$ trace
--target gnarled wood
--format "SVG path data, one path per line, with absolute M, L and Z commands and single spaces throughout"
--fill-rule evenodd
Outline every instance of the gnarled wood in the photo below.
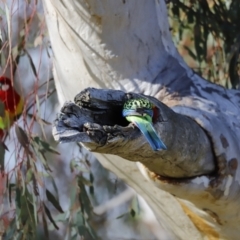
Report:
M 63 106 L 59 118 L 55 121 L 54 131 L 55 139 L 64 142 L 70 141 L 83 143 L 89 150 L 101 153 L 115 154 L 131 161 L 141 162 L 151 171 L 162 176 L 176 178 L 183 178 L 196 176 L 213 173 L 215 170 L 215 165 L 210 142 L 207 136 L 200 126 L 191 119 L 173 111 L 164 104 L 151 97 L 132 93 L 126 94 L 122 91 L 106 90 L 100 90 L 91 88 L 83 91 L 75 97 L 75 103 L 67 103 Z M 128 124 L 122 114 L 123 105 L 129 98 L 140 98 L 143 97 L 148 98 L 158 109 L 158 116 L 154 123 L 154 127 L 167 147 L 167 151 L 153 151 L 138 128 L 134 128 L 134 125 Z
M 147 183 L 132 164 L 117 157 L 101 154 L 97 154 L 100 161 L 108 168 L 140 192 L 154 210 L 158 220 L 164 222 L 164 227 L 172 232 L 176 238 L 185 239 L 199 239 L 204 235 L 211 239 L 237 239 L 239 235 L 239 212 L 240 172 L 239 168 L 240 156 L 239 138 L 240 134 L 240 95 L 239 91 L 225 89 L 204 80 L 187 67 L 178 54 L 171 40 L 164 0 L 151 1 L 147 0 L 115 1 L 108 0 L 70 1 L 44 0 L 47 21 L 55 59 L 55 77 L 58 93 L 62 102 L 70 100 L 80 91 L 87 87 L 111 88 L 153 96 L 165 104 L 175 112 L 193 120 L 202 128 L 210 140 L 210 143 L 206 145 L 207 150 L 211 147 L 216 162 L 217 172 L 211 175 L 204 175 L 181 181 L 176 179 L 163 177 L 140 164 L 140 172 L 160 188 L 186 200 L 180 200 L 183 210 L 189 217 L 190 221 L 184 216 L 175 203 L 177 211 L 171 211 L 173 207 L 170 195 L 160 198 L 156 187 Z M 65 140 L 72 135 L 75 131 L 65 135 Z M 84 142 L 93 141 L 88 135 Z M 130 176 L 132 171 L 135 175 L 135 180 Z M 171 214 L 171 218 L 163 217 L 168 215 L 165 211 Z M 208 154 L 209 160 L 213 158 Z M 194 140 L 199 142 L 199 137 Z M 132 130 L 133 134 L 138 131 Z

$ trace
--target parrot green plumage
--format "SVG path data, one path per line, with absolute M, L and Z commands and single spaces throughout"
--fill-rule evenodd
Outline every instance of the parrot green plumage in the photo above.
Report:
M 22 97 L 19 95 L 15 89 L 12 84 L 12 81 L 8 78 L 4 76 L 0 76 L 0 103 L 1 101 L 0 110 L 0 141 L 1 141 L 5 133 L 5 131 L 9 129 L 14 122 L 21 114 L 23 110 L 24 105 L 24 101 Z
M 158 135 L 153 125 L 152 120 L 154 113 L 153 108 L 154 110 L 154 106 L 149 100 L 142 98 L 138 98 L 140 99 L 131 99 L 126 102 L 125 103 L 123 107 L 123 116 L 130 122 L 134 123 L 140 130 L 154 151 L 161 150 L 166 150 L 167 148 Z

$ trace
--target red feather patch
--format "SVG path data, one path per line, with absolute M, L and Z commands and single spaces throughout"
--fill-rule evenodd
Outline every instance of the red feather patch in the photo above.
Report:
M 5 77 L 0 77 L 0 84 L 5 84 L 9 85 L 9 86 L 8 90 L 4 91 L 0 88 L 0 100 L 4 103 L 5 109 L 12 112 L 15 111 L 16 107 L 20 100 L 20 96 L 19 95 L 14 89 L 12 86 L 11 80 L 9 78 Z

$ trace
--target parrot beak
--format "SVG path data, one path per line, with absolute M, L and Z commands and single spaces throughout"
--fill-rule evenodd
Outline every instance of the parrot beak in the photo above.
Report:
M 147 114 L 152 117 L 153 117 L 153 111 L 149 109 L 145 108 L 141 107 L 143 108 L 138 108 L 134 110 L 130 109 L 123 109 L 123 113 L 122 111 L 123 117 L 130 116 L 145 116 L 143 115 Z

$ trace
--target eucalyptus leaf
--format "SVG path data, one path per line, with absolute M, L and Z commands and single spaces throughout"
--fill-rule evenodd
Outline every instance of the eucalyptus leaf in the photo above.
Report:
M 58 230 L 59 228 L 55 222 L 51 214 L 51 213 L 45 204 L 43 202 L 44 209 L 46 214 L 48 218 L 55 228 L 56 229 Z
M 28 148 L 29 144 L 29 139 L 25 131 L 20 127 L 16 124 L 15 127 L 15 131 L 19 142 L 25 149 Z
M 63 213 L 65 212 L 61 209 L 63 208 L 61 207 L 59 202 L 51 192 L 47 189 L 46 190 L 46 194 L 47 198 L 59 212 Z

